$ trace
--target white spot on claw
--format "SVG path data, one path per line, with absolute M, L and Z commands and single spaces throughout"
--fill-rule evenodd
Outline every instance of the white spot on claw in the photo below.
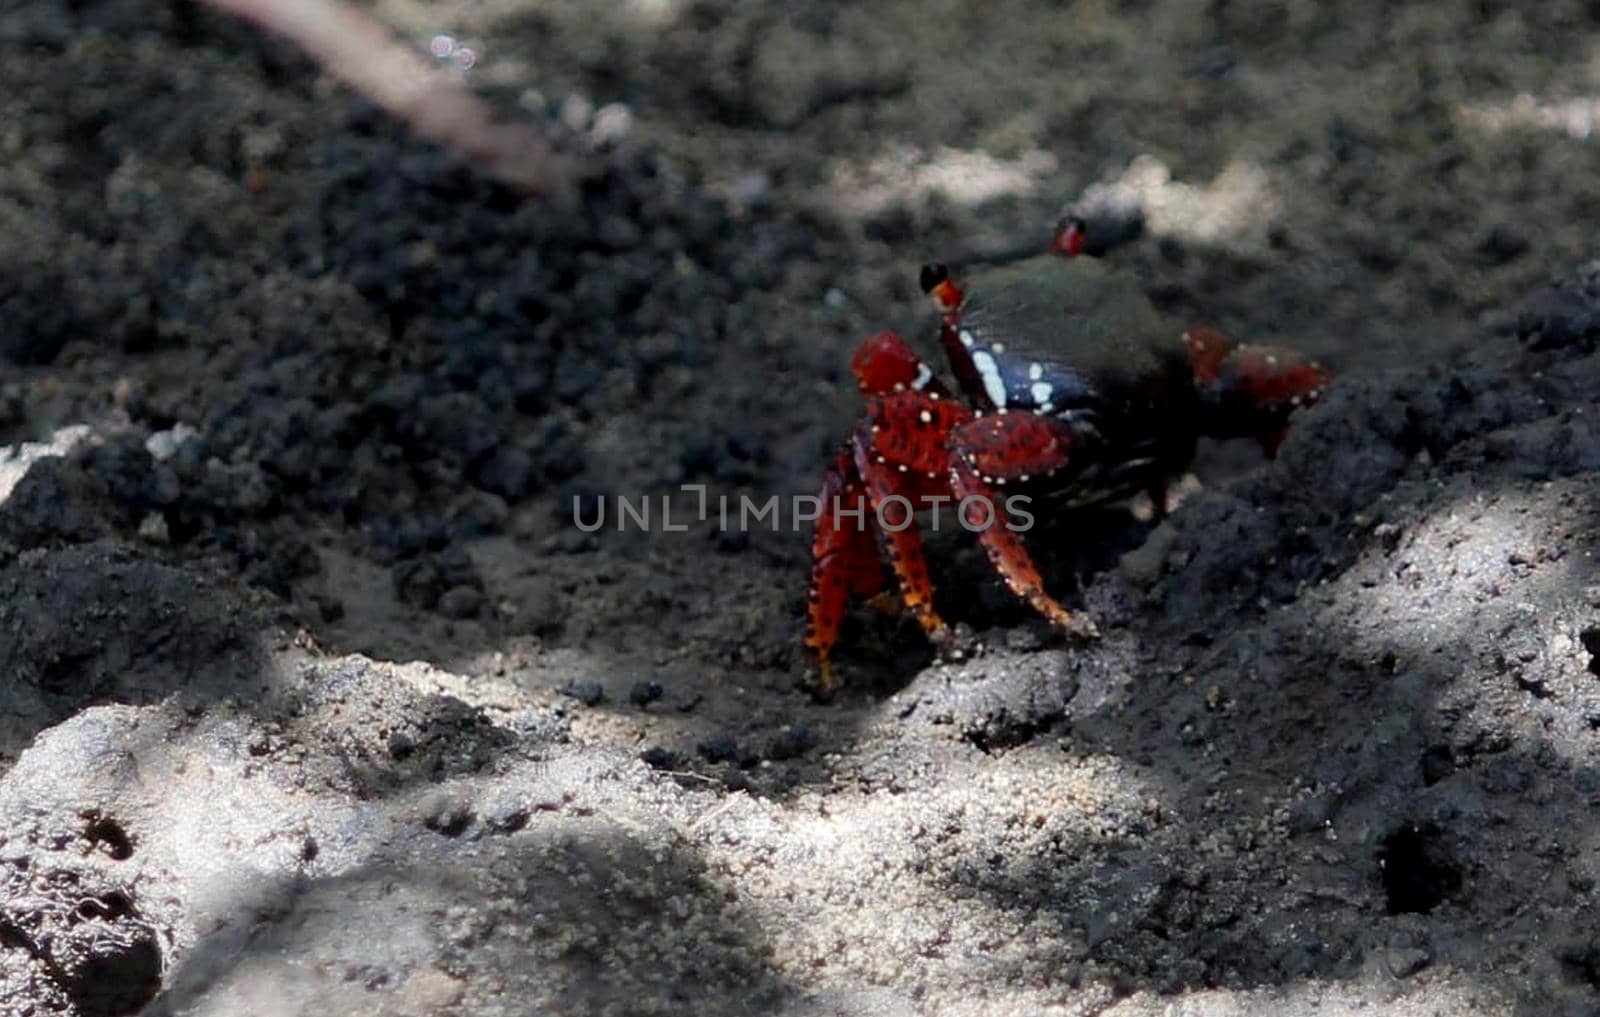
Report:
M 1028 376 L 1031 381 L 1037 381 L 1042 378 L 1043 372 L 1043 365 L 1037 361 L 1030 364 L 1028 371 Z
M 920 391 L 926 386 L 933 376 L 933 372 L 929 366 L 925 363 L 919 362 L 917 375 L 912 384 L 913 389 Z
M 920 421 L 924 424 L 928 424 L 932 423 L 932 414 L 927 410 L 923 410 L 919 415 Z
M 1030 392 L 1035 404 L 1046 410 L 1050 404 L 1051 397 L 1053 393 L 1053 386 L 1049 383 L 1037 381 L 1030 386 Z
M 964 347 L 970 348 L 975 344 L 975 339 L 969 330 L 961 329 L 958 334 L 959 340 Z
M 994 342 L 991 347 L 993 353 L 997 355 L 1003 355 L 1006 348 L 1004 344 L 999 342 Z

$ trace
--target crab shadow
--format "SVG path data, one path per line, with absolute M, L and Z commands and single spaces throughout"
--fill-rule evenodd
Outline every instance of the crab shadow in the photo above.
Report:
M 1476 972 L 1490 984 L 1515 985 L 1523 1014 L 1549 1013 L 1551 1005 L 1593 998 L 1593 923 L 1583 902 L 1594 878 L 1593 854 L 1600 831 L 1591 806 L 1600 778 L 1589 751 L 1595 696 L 1582 659 L 1540 660 L 1516 678 L 1483 630 L 1470 624 L 1432 629 L 1350 624 L 1347 604 L 1332 612 L 1315 605 L 1282 607 L 1196 653 L 1141 654 L 1131 633 L 1075 662 L 1057 681 L 1077 681 L 1077 699 L 1009 749 L 1069 771 L 1088 758 L 1109 755 L 1150 789 L 1159 818 L 1149 825 L 1067 821 L 1047 850 L 979 851 L 950 871 L 948 893 L 974 892 L 1020 919 L 1045 911 L 1057 915 L 1083 944 L 1083 956 L 1127 991 L 1282 986 L 1304 979 L 1405 978 L 1428 966 Z M 1597 577 L 1586 567 L 1551 578 L 1569 601 Z M 1499 616 L 1508 622 L 1519 614 L 1508 595 Z M 1061 741 L 1066 755 L 1032 747 Z M 1540 624 L 1541 644 L 1561 628 Z M 1027 672 L 998 659 L 991 668 Z M 1472 652 L 1438 651 L 1452 642 Z
M 1107 966 L 1128 991 L 1279 985 L 1300 979 L 1406 978 L 1431 965 L 1474 972 L 1513 995 L 1528 1016 L 1593 1002 L 1596 930 L 1587 912 L 1599 828 L 1591 806 L 1600 783 L 1592 752 L 1600 699 L 1593 680 L 1595 533 L 1600 531 L 1600 437 L 1592 410 L 1593 354 L 1487 354 L 1407 381 L 1354 380 L 1287 450 L 1285 463 L 1197 497 L 1176 516 L 1156 570 L 1111 571 L 1089 587 L 1090 608 L 1114 620 L 1108 638 L 1039 676 L 1027 653 L 997 652 L 972 666 L 991 685 L 1061 685 L 1071 696 L 1004 695 L 1016 739 L 988 749 L 1038 754 L 1044 736 L 1061 739 L 1071 761 L 1112 755 L 1151 788 L 1161 817 L 1155 829 L 1097 835 L 1070 827 L 1044 855 L 973 856 L 948 883 L 951 893 L 979 889 L 994 905 L 1023 915 L 1043 906 L 1081 933 L 1085 960 Z M 992 716 L 966 719 L 969 731 L 992 731 Z M 945 693 L 933 688 L 922 697 L 935 710 Z

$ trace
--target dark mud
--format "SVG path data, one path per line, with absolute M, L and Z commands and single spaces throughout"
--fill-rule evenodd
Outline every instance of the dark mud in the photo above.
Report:
M 572 3 L 377 8 L 417 39 L 447 30 L 483 52 L 473 80 L 588 167 L 578 204 L 530 204 L 416 141 L 288 48 L 191 5 L 13 3 L 0 16 L 0 438 L 18 443 L 0 465 L 0 997 L 8 1014 L 749 1014 L 1589 1014 L 1599 1012 L 1600 578 L 1593 564 L 1600 511 L 1600 277 L 1589 226 L 1600 203 L 1590 61 L 1600 29 L 1587 5 L 1154 3 L 1071 5 Z M 971 656 L 937 662 L 912 627 L 863 609 L 846 628 L 843 695 L 814 702 L 799 649 L 808 539 L 785 529 L 579 532 L 570 511 L 648 494 L 686 518 L 696 497 L 808 494 L 856 407 L 843 367 L 859 338 L 886 325 L 927 337 L 914 266 L 929 256 L 964 265 L 1033 250 L 1066 206 L 1089 216 L 1097 243 L 1175 317 L 1314 349 L 1340 378 L 1270 464 L 1243 448 L 1206 447 L 1184 502 L 1159 526 L 1119 509 L 1049 518 L 1031 537 L 1053 589 L 1097 618 L 1104 638 L 1070 648 L 1006 596 L 958 533 L 932 541 L 942 611 L 974 634 Z

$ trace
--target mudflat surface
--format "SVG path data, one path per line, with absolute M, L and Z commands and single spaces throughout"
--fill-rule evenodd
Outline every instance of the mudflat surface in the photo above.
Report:
M 423 144 L 284 45 L 197 6 L 14 2 L 0 17 L 0 528 L 0 1009 L 17 1014 L 581 1014 L 1582 1015 L 1599 1013 L 1600 475 L 1600 268 L 1589 265 L 1600 187 L 1593 5 L 1190 3 L 380 3 L 374 11 L 419 46 L 443 33 L 474 49 L 473 85 L 582 161 L 577 204 L 528 203 Z M 578 531 L 571 509 L 647 495 L 689 520 L 697 498 L 809 495 L 859 406 L 844 368 L 861 337 L 891 326 L 934 349 L 916 265 L 971 266 L 1034 252 L 1067 207 L 1172 319 L 1313 350 L 1339 379 L 1270 463 L 1245 448 L 1206 446 L 1182 504 L 1159 526 L 1119 508 L 1047 518 L 1029 537 L 1052 589 L 1100 623 L 1101 640 L 1069 647 L 1009 598 L 959 532 L 930 541 L 942 613 L 973 633 L 970 655 L 938 661 L 913 625 L 861 609 L 839 652 L 844 692 L 817 702 L 800 646 L 810 541 L 790 528 Z

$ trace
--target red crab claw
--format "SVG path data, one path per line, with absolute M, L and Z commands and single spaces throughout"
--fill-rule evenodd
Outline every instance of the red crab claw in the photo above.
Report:
M 936 377 L 932 368 L 900 337 L 892 331 L 883 331 L 865 340 L 857 350 L 851 362 L 851 369 L 863 394 L 869 396 L 909 390 L 930 392 L 948 395 L 946 388 Z
M 1273 458 L 1287 433 L 1287 418 L 1296 410 L 1309 407 L 1319 401 L 1332 379 L 1332 374 L 1299 351 L 1281 347 L 1258 345 L 1233 346 L 1222 334 L 1207 328 L 1192 328 L 1183 335 L 1198 388 L 1211 402 L 1215 421 L 1207 431 L 1217 437 L 1256 436 L 1268 456 Z

